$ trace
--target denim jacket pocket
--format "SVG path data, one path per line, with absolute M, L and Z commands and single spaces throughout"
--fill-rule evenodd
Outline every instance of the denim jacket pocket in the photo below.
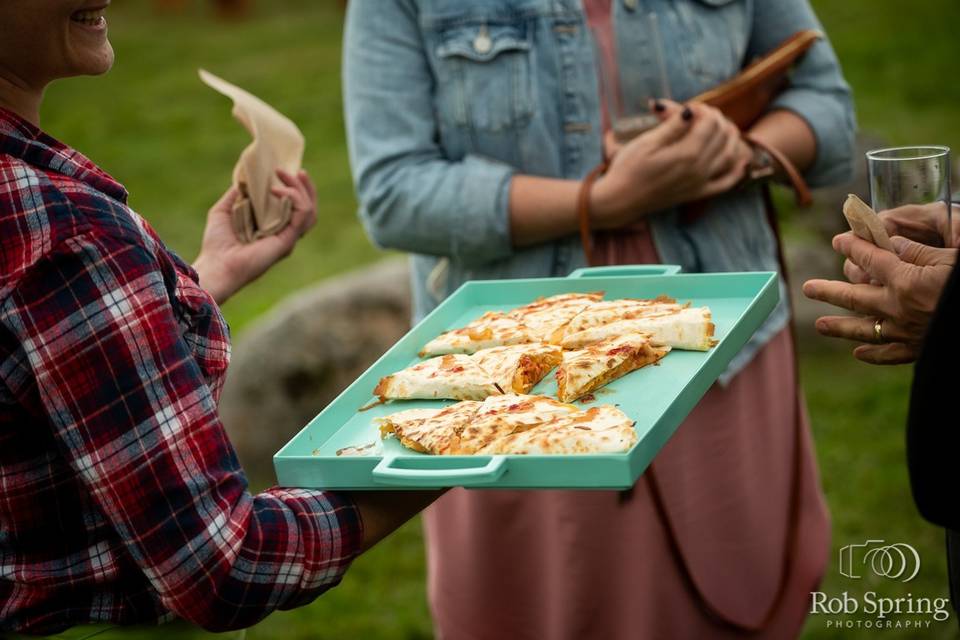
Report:
M 703 84 L 704 89 L 710 88 L 729 79 L 738 73 L 744 65 L 749 27 L 749 11 L 748 0 L 694 0 L 680 3 L 682 19 L 687 23 L 684 31 L 694 36 L 684 49 L 690 70 L 696 79 Z
M 441 33 L 436 50 L 437 64 L 437 96 L 440 115 L 451 125 L 485 131 L 500 131 L 523 126 L 533 115 L 530 61 L 531 43 L 527 24 L 521 21 L 505 23 L 477 20 L 458 24 Z

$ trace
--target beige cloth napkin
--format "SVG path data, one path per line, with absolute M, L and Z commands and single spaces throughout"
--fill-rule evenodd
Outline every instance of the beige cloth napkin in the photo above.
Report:
M 233 100 L 233 115 L 253 137 L 252 143 L 243 150 L 233 172 L 234 185 L 240 190 L 241 195 L 234 205 L 232 215 L 233 227 L 240 241 L 248 242 L 277 233 L 289 223 L 292 213 L 292 204 L 288 198 L 279 199 L 270 192 L 271 188 L 282 184 L 276 174 L 278 168 L 294 174 L 300 171 L 304 147 L 304 136 L 291 120 L 257 97 L 202 69 L 198 71 L 201 80 L 210 87 Z

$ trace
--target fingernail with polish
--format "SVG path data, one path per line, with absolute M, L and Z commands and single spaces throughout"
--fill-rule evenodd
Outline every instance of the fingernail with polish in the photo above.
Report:
M 685 107 L 681 115 L 682 115 L 683 120 L 688 121 L 692 120 L 693 114 L 691 109 L 688 105 L 687 107 Z
M 666 107 L 663 103 L 658 100 L 657 100 L 653 102 L 654 110 L 657 112 L 661 112 L 665 111 Z

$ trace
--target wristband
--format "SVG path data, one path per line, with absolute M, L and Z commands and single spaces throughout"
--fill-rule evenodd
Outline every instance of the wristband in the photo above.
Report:
M 588 266 L 596 266 L 593 249 L 593 241 L 590 223 L 590 197 L 593 185 L 608 169 L 608 162 L 604 160 L 586 175 L 580 185 L 577 200 L 577 212 L 581 241 Z

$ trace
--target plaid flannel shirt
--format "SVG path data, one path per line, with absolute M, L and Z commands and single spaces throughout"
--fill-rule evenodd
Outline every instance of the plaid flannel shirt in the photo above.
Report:
M 337 583 L 362 545 L 362 529 L 356 505 L 342 495 L 277 487 L 253 496 L 218 416 L 217 401 L 229 358 L 229 332 L 214 301 L 198 285 L 196 272 L 166 248 L 146 222 L 127 207 L 125 190 L 86 158 L 0 108 L 0 631 L 54 632 L 81 622 L 160 623 L 179 616 L 214 631 L 250 626 L 272 611 L 302 605 Z

